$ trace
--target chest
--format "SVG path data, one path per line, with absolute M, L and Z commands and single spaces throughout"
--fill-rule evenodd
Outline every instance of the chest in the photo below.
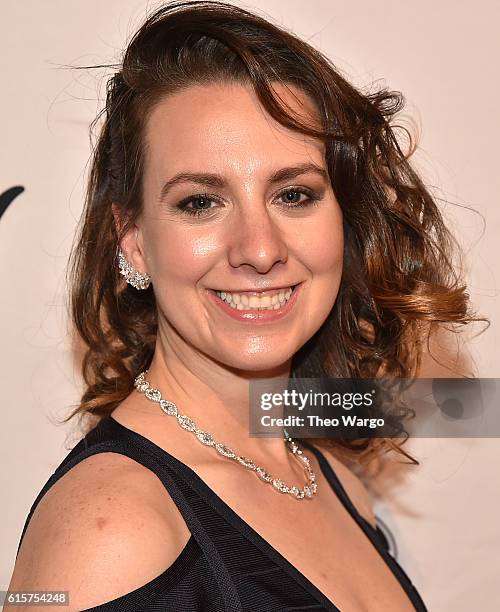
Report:
M 233 511 L 343 612 L 415 612 L 404 590 L 378 551 L 335 494 L 323 475 L 316 471 L 319 493 L 310 500 L 296 500 L 287 495 L 280 494 L 261 482 L 251 473 L 239 472 L 232 477 L 226 469 L 223 474 L 216 469 L 200 467 L 197 471 L 200 476 L 223 501 Z
M 142 433 L 187 464 L 233 514 L 259 535 L 342 612 L 416 612 L 403 588 L 381 555 L 341 501 L 324 475 L 313 455 L 308 453 L 318 483 L 318 493 L 311 499 L 297 500 L 276 491 L 269 485 L 262 482 L 254 473 L 226 460 L 207 463 L 198 456 L 192 457 L 184 446 L 173 447 L 174 436 L 168 436 L 165 440 L 155 436 L 156 428 Z M 303 486 L 303 471 L 298 469 L 295 474 L 280 474 L 287 483 Z M 134 423 L 132 429 L 142 430 Z

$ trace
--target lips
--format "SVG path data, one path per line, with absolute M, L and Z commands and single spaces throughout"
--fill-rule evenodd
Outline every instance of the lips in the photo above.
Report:
M 294 284 L 284 285 L 283 286 L 265 289 L 266 290 L 253 289 L 245 289 L 239 290 L 235 289 L 233 290 L 225 288 L 226 289 L 210 289 L 211 291 L 218 292 L 222 292 L 232 294 L 246 295 L 249 297 L 253 295 L 258 297 L 262 296 L 263 297 L 267 295 L 271 296 L 278 293 L 288 291 L 291 287 L 292 291 L 301 283 Z
M 302 282 L 288 288 L 286 300 L 279 301 L 269 308 L 264 306 L 250 307 L 246 304 L 243 307 L 243 303 L 235 304 L 231 298 L 227 302 L 227 298 L 221 298 L 215 290 L 207 289 L 207 294 L 211 302 L 232 318 L 243 322 L 254 323 L 268 323 L 282 319 L 292 310 L 303 283 Z M 248 298 L 243 294 L 242 298 L 243 302 L 252 300 L 252 295 L 262 295 L 264 292 L 252 292 Z M 275 296 L 273 299 L 276 301 L 277 294 L 275 289 L 267 292 L 274 292 Z M 269 296 L 268 299 L 262 301 L 265 303 L 270 302 Z

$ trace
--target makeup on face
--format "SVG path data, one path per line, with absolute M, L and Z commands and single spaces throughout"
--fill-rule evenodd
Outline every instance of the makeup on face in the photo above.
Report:
M 151 115 L 148 125 L 148 152 L 144 188 L 146 206 L 140 236 L 147 256 L 144 267 L 151 274 L 159 313 L 161 334 L 173 334 L 204 354 L 235 368 L 267 369 L 284 362 L 314 334 L 327 316 L 335 300 L 342 272 L 343 240 L 342 214 L 333 192 L 324 155 L 324 144 L 285 128 L 264 113 L 254 92 L 245 86 L 197 86 L 166 98 Z

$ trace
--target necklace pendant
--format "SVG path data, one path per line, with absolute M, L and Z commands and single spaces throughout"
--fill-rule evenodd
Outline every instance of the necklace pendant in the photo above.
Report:
M 272 482 L 273 487 L 282 493 L 286 493 L 290 492 L 288 487 L 282 480 L 278 479 L 274 479 Z
M 303 499 L 305 496 L 304 491 L 295 487 L 291 488 L 294 489 L 293 493 L 296 498 L 299 499 Z

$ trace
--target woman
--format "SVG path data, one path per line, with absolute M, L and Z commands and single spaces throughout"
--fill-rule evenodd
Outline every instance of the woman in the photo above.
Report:
M 390 120 L 402 106 L 402 95 L 382 90 L 365 96 L 344 80 L 326 58 L 301 40 L 243 9 L 216 2 L 178 2 L 161 7 L 147 20 L 129 44 L 120 69 L 109 82 L 105 119 L 94 154 L 81 232 L 72 257 L 72 316 L 86 350 L 82 368 L 86 389 L 74 416 L 87 417 L 88 433 L 68 455 L 36 498 L 23 530 L 10 590 L 67 590 L 70 610 L 325 610 L 395 612 L 427 609 L 410 580 L 389 553 L 362 483 L 339 459 L 340 452 L 361 461 L 389 450 L 409 456 L 391 439 L 288 441 L 248 436 L 248 390 L 252 379 L 321 376 L 342 377 L 415 376 L 420 362 L 421 345 L 438 323 L 470 321 L 466 294 L 450 263 L 452 241 L 434 201 L 402 152 Z

